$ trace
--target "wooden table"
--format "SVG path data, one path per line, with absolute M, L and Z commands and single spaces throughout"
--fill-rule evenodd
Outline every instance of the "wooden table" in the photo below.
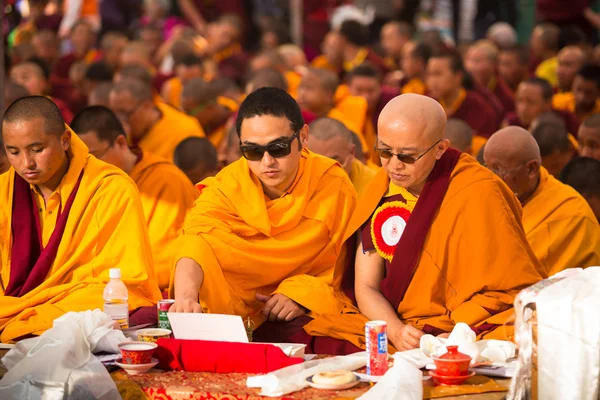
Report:
M 151 399 L 155 393 L 157 398 L 165 398 L 161 389 L 170 388 L 171 393 L 183 395 L 188 394 L 189 399 L 216 399 L 220 398 L 258 400 L 263 398 L 258 395 L 258 390 L 245 388 L 245 380 L 248 374 L 221 374 L 178 372 L 162 372 L 156 371 L 132 378 L 122 371 L 112 373 L 113 378 L 125 400 L 142 398 L 142 394 Z M 327 392 L 308 389 L 286 396 L 285 399 L 350 399 L 358 397 L 369 389 L 369 384 L 361 383 L 357 388 L 341 392 Z M 443 397 L 448 400 L 501 400 L 505 398 L 507 392 L 496 392 L 470 395 Z M 510 379 L 496 379 L 496 383 L 507 388 L 510 384 Z M 198 387 L 207 389 L 203 392 L 213 397 L 199 397 Z M 0 362 L 0 378 L 7 372 Z M 7 350 L 1 349 L 0 358 L 6 354 Z M 176 386 L 171 383 L 177 382 Z

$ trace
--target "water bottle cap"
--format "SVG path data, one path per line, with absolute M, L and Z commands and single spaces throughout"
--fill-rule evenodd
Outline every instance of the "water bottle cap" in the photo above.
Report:
M 113 268 L 109 270 L 109 278 L 112 279 L 120 279 L 121 277 L 121 272 L 120 268 Z

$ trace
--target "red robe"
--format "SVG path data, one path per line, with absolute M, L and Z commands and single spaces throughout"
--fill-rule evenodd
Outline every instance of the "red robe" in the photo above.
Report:
M 453 113 L 448 115 L 448 118 L 455 118 L 460 119 L 468 123 L 477 135 L 485 137 L 489 137 L 498 130 L 499 126 L 498 114 L 495 108 L 489 104 L 485 98 L 479 93 L 472 91 L 467 91 L 466 97 L 462 103 Z
M 569 133 L 576 137 L 578 132 L 579 126 L 579 121 L 575 115 L 567 111 L 562 110 L 552 109 L 552 111 L 562 117 L 565 123 L 566 128 Z M 506 115 L 506 120 L 509 125 L 513 125 L 521 127 L 525 129 L 529 129 L 529 127 L 524 124 L 517 115 L 516 112 L 513 112 Z

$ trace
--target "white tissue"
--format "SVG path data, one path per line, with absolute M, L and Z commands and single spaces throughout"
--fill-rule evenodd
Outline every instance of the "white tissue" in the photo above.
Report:
M 384 399 L 407 400 L 421 400 L 423 397 L 422 374 L 418 367 L 401 356 L 398 352 L 394 357 L 394 364 L 379 381 L 376 385 L 358 399 L 359 400 L 379 400 Z
M 112 329 L 113 323 L 112 319 L 100 310 L 82 312 L 70 312 L 55 320 L 52 328 L 43 333 L 40 337 L 22 340 L 1 359 L 8 371 L 0 382 L 0 398 L 52 399 L 56 398 L 83 399 L 95 398 L 108 399 L 121 399 L 112 379 L 102 364 L 91 352 L 96 351 L 119 352 L 117 344 L 126 340 L 121 331 Z
M 261 388 L 260 396 L 277 397 L 301 390 L 308 386 L 306 378 L 319 372 L 342 370 L 349 370 L 353 371 L 366 365 L 367 356 L 365 352 L 361 352 L 346 356 L 340 356 L 324 359 L 309 361 L 283 368 L 265 375 L 256 376 L 247 378 L 247 386 L 254 388 Z

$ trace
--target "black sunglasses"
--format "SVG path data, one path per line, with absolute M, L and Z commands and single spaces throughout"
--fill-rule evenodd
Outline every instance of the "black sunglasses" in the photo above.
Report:
M 398 153 L 394 153 L 388 149 L 377 148 L 375 144 L 374 150 L 376 150 L 381 158 L 385 159 L 389 159 L 395 156 L 403 163 L 408 164 L 414 164 L 425 155 L 439 143 L 444 139 L 440 139 L 436 142 L 423 153 L 416 157 L 404 154 Z
M 281 158 L 287 156 L 291 153 L 291 145 L 298 136 L 301 130 L 297 130 L 291 137 L 277 140 L 265 146 L 255 145 L 244 145 L 240 141 L 240 151 L 245 158 L 251 161 L 257 161 L 261 160 L 266 152 L 272 157 L 277 158 Z

